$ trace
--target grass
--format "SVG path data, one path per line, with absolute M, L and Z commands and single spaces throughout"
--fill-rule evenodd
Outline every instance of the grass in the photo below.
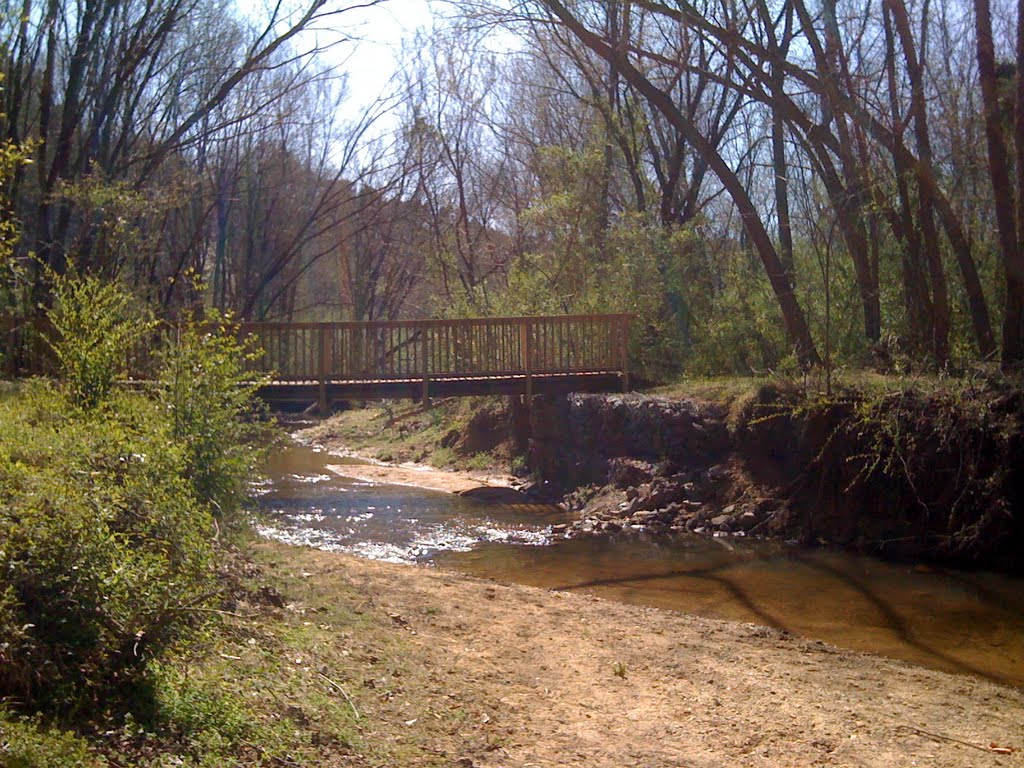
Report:
M 430 716 L 413 683 L 420 671 L 407 667 L 408 649 L 394 621 L 363 594 L 339 578 L 306 572 L 301 549 L 261 541 L 251 545 L 252 559 L 240 565 L 247 574 L 236 587 L 229 609 L 215 615 L 203 628 L 150 663 L 150 673 L 128 708 L 110 710 L 102 721 L 57 724 L 22 718 L 0 709 L 0 765 L 21 768 L 121 766 L 211 768 L 215 766 L 360 766 L 403 765 L 428 767 L 445 764 L 427 747 L 451 724 L 449 717 Z

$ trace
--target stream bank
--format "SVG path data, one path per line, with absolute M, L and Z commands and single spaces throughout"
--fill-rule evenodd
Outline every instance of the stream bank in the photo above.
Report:
M 283 662 L 286 672 L 323 682 L 317 668 L 351 696 L 361 715 L 360 739 L 406 751 L 401 760 L 371 764 L 475 768 L 640 766 L 644 768 L 752 766 L 946 766 L 956 768 L 1019 765 L 1024 738 L 1024 692 L 970 676 L 936 671 L 846 650 L 755 624 L 720 621 L 576 594 L 482 580 L 438 568 L 412 567 L 263 542 L 257 554 L 269 582 L 281 590 L 284 618 L 322 628 L 315 647 Z M 254 655 L 243 638 L 228 653 L 247 659 Z M 303 704 L 299 712 L 316 722 L 316 712 Z M 370 762 L 356 759 L 327 765 L 364 765 Z
M 1024 400 L 1020 392 L 903 390 L 872 394 L 850 390 L 828 397 L 810 398 L 795 386 L 766 383 L 748 396 L 725 403 L 639 395 L 574 395 L 557 399 L 535 398 L 529 411 L 529 433 L 520 437 L 536 475 L 549 484 L 561 483 L 567 505 L 580 514 L 573 530 L 583 534 L 641 529 L 654 532 L 687 532 L 723 537 L 770 536 L 806 545 L 823 544 L 896 559 L 910 559 L 1020 573 L 1024 568 L 1024 518 L 1018 514 L 1024 500 L 1020 467 L 1024 466 Z
M 1014 513 L 1024 502 L 1020 469 L 1024 464 L 1024 397 L 1018 389 L 901 383 L 841 390 L 828 397 L 813 395 L 793 384 L 776 380 L 711 396 L 625 394 L 534 397 L 528 407 L 515 399 L 481 398 L 442 402 L 427 410 L 418 407 L 350 409 L 300 434 L 333 450 L 342 448 L 382 462 L 427 462 L 442 468 L 470 469 L 496 476 L 511 472 L 520 478 L 500 482 L 518 489 L 531 501 L 559 502 L 577 517 L 558 531 L 565 536 L 631 533 L 694 534 L 725 538 L 760 536 L 809 545 L 822 544 L 884 557 L 1024 573 L 1024 516 Z

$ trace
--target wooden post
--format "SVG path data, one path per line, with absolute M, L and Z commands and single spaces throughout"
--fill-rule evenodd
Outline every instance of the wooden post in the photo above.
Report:
M 429 355 L 429 327 L 424 325 L 421 329 L 422 336 L 421 343 L 422 379 L 422 390 L 421 403 L 424 408 L 429 408 L 430 404 L 429 393 L 429 379 L 430 369 L 428 353 Z
M 529 320 L 523 320 L 520 326 L 520 350 L 522 358 L 522 366 L 525 376 L 525 395 L 527 408 L 529 407 L 532 397 L 531 353 L 531 324 Z
M 620 354 L 623 388 L 623 392 L 628 392 L 630 388 L 629 359 L 629 332 L 630 316 L 624 316 L 618 321 L 619 333 Z
M 330 336 L 327 324 L 321 322 L 318 326 L 319 356 L 318 364 L 319 382 L 319 411 L 321 416 L 325 418 L 329 415 L 330 407 L 329 389 L 328 384 L 332 367 L 329 361 L 331 354 Z

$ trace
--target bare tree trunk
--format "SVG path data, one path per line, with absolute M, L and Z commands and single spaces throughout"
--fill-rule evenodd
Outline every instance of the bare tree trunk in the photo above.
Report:
M 826 0 L 823 7 L 826 39 L 823 47 L 814 29 L 813 20 L 802 0 L 797 0 L 794 5 L 804 27 L 804 31 L 821 74 L 821 80 L 824 86 L 819 94 L 822 100 L 823 126 L 834 121 L 839 141 L 836 150 L 840 163 L 842 182 L 836 179 L 831 191 L 833 205 L 854 269 L 863 309 L 864 335 L 869 341 L 878 342 L 881 334 L 881 315 L 876 275 L 872 271 L 863 212 L 862 172 L 854 152 L 854 143 L 850 131 L 847 111 L 840 96 L 845 67 L 841 53 L 842 48 L 835 10 L 835 0 Z M 832 160 L 822 154 L 822 162 L 831 168 Z
M 944 366 L 949 360 L 949 312 L 948 289 L 934 220 L 932 194 L 929 185 L 918 183 L 919 219 L 932 291 L 932 307 L 931 322 L 933 351 L 937 365 Z M 911 111 L 913 116 L 919 161 L 919 166 L 933 167 L 933 157 L 928 127 L 923 78 L 923 51 L 920 60 L 917 54 L 907 13 L 902 0 L 886 0 L 903 50 L 911 86 Z
M 1007 291 L 1007 302 L 1003 326 L 1003 365 L 1009 367 L 1017 366 L 1024 358 L 1024 336 L 1021 332 L 1021 310 L 1018 306 L 1024 299 L 1024 272 L 1015 212 L 1014 193 L 1009 174 L 1009 157 L 1001 122 L 995 68 L 995 60 L 989 0 L 975 0 L 975 9 L 977 57 L 984 109 L 989 167 L 1000 247 L 1002 253 Z M 1017 148 L 1018 154 L 1024 148 L 1023 144 Z M 1018 61 L 1021 55 L 1018 41 Z M 1018 101 L 1018 111 L 1023 107 Z

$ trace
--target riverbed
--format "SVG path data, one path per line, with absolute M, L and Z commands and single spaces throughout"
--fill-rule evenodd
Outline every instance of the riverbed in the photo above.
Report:
M 481 577 L 551 589 L 587 593 L 622 602 L 762 625 L 849 649 L 875 653 L 937 669 L 968 674 L 1024 687 L 1024 581 L 993 574 L 943 570 L 909 564 L 893 564 L 855 555 L 748 539 L 695 537 L 659 538 L 631 532 L 615 537 L 560 539 L 554 530 L 569 518 L 559 508 L 533 505 L 483 503 L 456 495 L 344 476 L 344 463 L 359 463 L 307 446 L 290 446 L 277 451 L 270 461 L 267 482 L 260 490 L 263 535 L 279 540 L 386 561 L 435 565 Z

